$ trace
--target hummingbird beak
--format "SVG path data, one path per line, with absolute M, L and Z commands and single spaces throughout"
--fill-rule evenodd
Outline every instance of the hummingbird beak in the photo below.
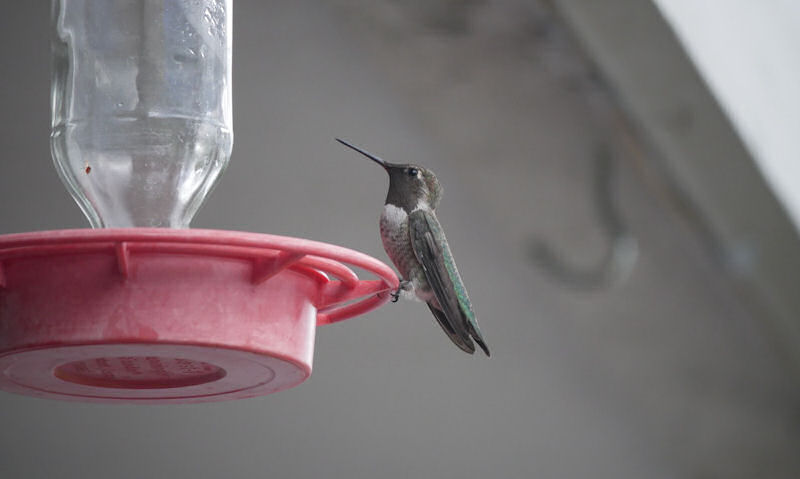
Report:
M 388 169 L 388 165 L 386 161 L 363 150 L 341 139 L 336 138 L 337 141 L 346 146 L 364 155 L 374 161 L 380 165 L 385 169 Z

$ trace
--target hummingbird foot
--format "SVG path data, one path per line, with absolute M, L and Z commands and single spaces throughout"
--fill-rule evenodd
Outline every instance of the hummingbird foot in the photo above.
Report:
M 399 288 L 391 293 L 390 294 L 392 298 L 391 301 L 392 303 L 396 303 L 399 299 L 402 293 L 409 293 L 413 291 L 413 283 L 409 280 L 402 280 L 399 285 Z

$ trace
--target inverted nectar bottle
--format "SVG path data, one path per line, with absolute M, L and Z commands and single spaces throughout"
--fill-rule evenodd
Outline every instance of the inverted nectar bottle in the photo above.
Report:
M 52 117 L 51 148 L 57 172 L 94 227 L 187 227 L 229 160 L 232 146 L 231 89 L 231 0 L 52 0 L 53 44 Z

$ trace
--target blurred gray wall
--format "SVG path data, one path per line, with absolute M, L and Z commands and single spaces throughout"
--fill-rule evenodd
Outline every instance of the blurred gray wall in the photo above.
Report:
M 792 478 L 800 474 L 797 383 L 757 317 L 751 313 L 702 244 L 637 172 L 632 153 L 620 146 L 615 106 L 555 15 L 538 2 L 331 2 L 234 0 L 234 152 L 230 167 L 192 225 L 308 237 L 357 249 L 385 260 L 376 229 L 387 182 L 382 171 L 332 141 L 335 135 L 349 139 L 392 161 L 416 161 L 435 169 L 447 190 L 439 212 L 494 357 L 469 357 L 452 346 L 422 305 L 402 302 L 318 331 L 314 375 L 304 385 L 272 396 L 236 402 L 184 406 L 86 405 L 40 400 L 0 393 L 0 478 L 266 477 L 397 478 L 405 477 Z M 49 157 L 49 8 L 42 2 L 6 2 L 0 22 L 0 233 L 81 227 L 87 224 L 59 182 Z M 590 268 L 609 246 L 598 216 L 592 186 L 596 152 L 605 149 L 618 159 L 613 194 L 626 223 L 639 242 L 640 256 L 629 278 L 591 290 L 565 286 L 531 261 L 530 244 L 538 240 L 549 242 L 570 264 Z

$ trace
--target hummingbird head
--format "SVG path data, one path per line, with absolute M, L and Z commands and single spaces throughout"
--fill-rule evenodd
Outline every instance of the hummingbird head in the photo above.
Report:
M 390 163 L 342 140 L 337 138 L 340 143 L 359 152 L 380 165 L 389 174 L 390 184 L 385 202 L 405 209 L 409 213 L 418 208 L 426 208 L 435 209 L 442 197 L 442 188 L 434 173 L 430 170 L 415 164 L 400 164 Z

